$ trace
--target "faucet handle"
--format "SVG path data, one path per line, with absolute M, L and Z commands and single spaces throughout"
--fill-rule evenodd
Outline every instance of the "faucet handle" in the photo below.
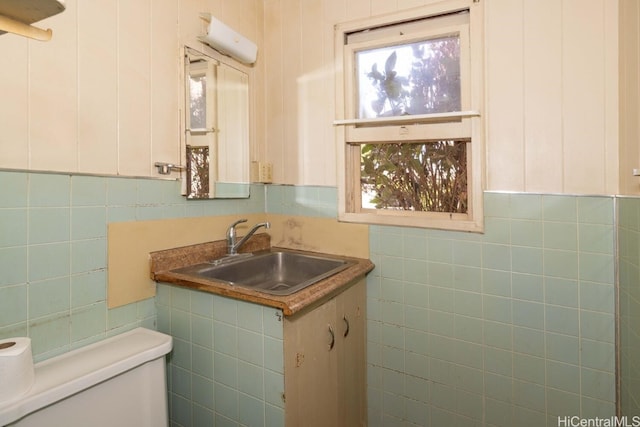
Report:
M 228 228 L 233 228 L 237 225 L 241 223 L 243 223 L 247 222 L 247 219 L 240 219 L 236 221 Z
M 247 219 L 240 219 L 231 224 L 227 230 L 227 239 L 231 241 L 228 243 L 232 245 L 236 243 L 235 242 L 236 231 L 235 228 L 238 224 L 242 223 L 247 222 Z

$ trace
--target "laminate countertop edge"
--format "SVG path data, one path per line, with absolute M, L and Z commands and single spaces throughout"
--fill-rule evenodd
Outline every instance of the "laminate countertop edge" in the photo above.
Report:
M 172 265 L 170 269 L 157 269 L 163 266 L 159 263 L 155 263 L 151 254 L 151 276 L 154 281 L 188 288 L 267 306 L 281 309 L 285 316 L 292 316 L 309 308 L 319 305 L 344 291 L 359 280 L 363 278 L 374 268 L 374 264 L 368 259 L 348 257 L 314 252 L 293 250 L 287 248 L 271 247 L 270 250 L 280 250 L 304 253 L 312 255 L 328 255 L 332 257 L 352 261 L 352 265 L 344 270 L 290 295 L 274 295 L 209 279 L 182 274 L 172 271 L 177 268 L 193 265 L 193 262 L 187 262 L 183 265 Z M 186 260 L 193 259 L 185 256 Z M 179 248 L 184 252 L 186 248 Z

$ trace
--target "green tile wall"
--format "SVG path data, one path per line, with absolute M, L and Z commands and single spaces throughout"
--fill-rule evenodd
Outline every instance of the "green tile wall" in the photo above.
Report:
M 266 186 L 266 212 L 274 214 L 301 215 L 300 216 L 337 218 L 337 189 L 334 187 L 310 186 L 272 185 Z
M 377 266 L 368 279 L 368 372 L 369 426 L 557 426 L 557 415 L 604 416 L 615 415 L 615 219 L 612 198 L 495 193 L 485 193 L 485 235 L 378 226 L 370 227 L 371 258 Z M 170 370 L 173 425 L 193 426 L 210 425 L 212 419 L 220 425 L 277 425 L 283 414 L 275 393 L 280 376 L 279 337 L 266 330 L 270 315 L 247 325 L 226 320 L 229 312 L 238 321 L 255 318 L 256 311 L 235 304 L 219 303 L 194 291 L 171 292 L 161 285 L 157 298 L 111 310 L 106 309 L 106 229 L 108 222 L 261 212 L 336 218 L 336 188 L 254 185 L 249 200 L 184 201 L 175 181 L 0 171 L 0 337 L 31 335 L 37 361 L 139 325 L 170 331 L 177 339 Z M 635 328 L 640 274 L 640 201 L 620 198 L 620 291 L 623 412 L 638 414 L 637 371 L 631 358 L 640 342 Z M 262 352 L 240 355 L 227 350 L 246 338 L 247 348 L 262 340 Z M 245 376 L 245 372 L 262 372 L 262 391 Z M 260 353 L 263 361 L 251 358 Z M 252 330 L 259 323 L 262 331 Z
M 158 329 L 174 337 L 174 350 L 169 358 L 168 375 L 171 422 L 173 426 L 251 426 L 284 427 L 284 368 L 282 311 L 275 309 L 211 294 L 159 283 L 157 296 L 158 320 Z
M 486 231 L 484 235 L 419 229 L 376 226 L 370 228 L 370 252 L 376 267 L 368 279 L 368 352 L 369 426 L 558 426 L 558 416 L 609 417 L 615 415 L 615 302 L 614 211 L 612 198 L 485 193 Z
M 619 253 L 619 309 L 620 335 L 619 339 L 620 361 L 620 386 L 621 392 L 620 399 L 621 413 L 630 417 L 640 415 L 640 364 L 637 359 L 640 352 L 640 198 L 618 198 L 618 231 Z
M 153 299 L 110 310 L 106 306 L 106 229 L 109 222 L 256 212 L 264 212 L 264 187 L 259 185 L 252 188 L 253 196 L 249 199 L 238 200 L 186 201 L 181 195 L 178 181 L 0 171 L 0 338 L 30 335 L 35 359 L 39 361 L 137 326 L 155 328 L 156 311 Z

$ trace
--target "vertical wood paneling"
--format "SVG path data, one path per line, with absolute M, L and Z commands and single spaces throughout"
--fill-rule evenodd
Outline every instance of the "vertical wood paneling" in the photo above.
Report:
M 326 100 L 324 104 L 326 109 L 325 114 L 327 125 L 323 134 L 323 139 L 324 147 L 322 151 L 324 153 L 322 162 L 325 163 L 324 174 L 324 178 L 321 185 L 333 186 L 337 185 L 338 176 L 340 176 L 338 169 L 340 167 L 337 163 L 337 152 L 344 149 L 343 145 L 338 146 L 336 133 L 343 131 L 332 124 L 336 117 L 336 107 L 341 104 L 335 99 L 335 85 L 338 77 L 336 74 L 337 67 L 341 67 L 341 62 L 335 64 L 335 43 L 334 24 L 347 21 L 347 15 L 345 2 L 337 0 L 324 3 L 324 13 L 323 17 L 324 21 L 323 56 L 325 63 L 325 72 L 328 76 L 325 80 Z
M 264 3 L 260 0 L 256 0 L 256 13 L 254 18 L 257 31 L 255 40 L 258 45 L 258 59 L 256 64 L 254 64 L 254 76 L 255 86 L 250 88 L 250 98 L 253 102 L 250 101 L 250 116 L 252 120 L 252 129 L 250 130 L 251 160 L 266 159 L 266 148 L 265 139 L 266 119 L 265 115 L 266 105 L 266 94 L 264 89 L 266 86 L 266 63 L 265 42 L 264 44 L 265 35 L 269 30 L 265 28 L 265 16 Z
M 326 59 L 323 55 L 323 2 L 319 0 L 308 0 L 301 9 L 302 53 L 301 74 L 297 81 L 297 93 L 300 117 L 297 132 L 297 140 L 299 144 L 299 163 L 301 170 L 303 182 L 313 185 L 320 185 L 326 181 L 325 171 L 330 168 L 326 157 L 331 151 L 331 144 L 327 147 L 328 142 L 324 137 L 327 127 L 331 121 L 331 117 L 326 105 L 327 95 L 331 88 L 326 86 L 325 82 L 332 79 L 327 75 L 325 67 Z
M 255 19 L 256 11 L 256 0 L 235 0 L 232 2 L 224 2 L 224 17 L 229 23 L 233 23 L 233 28 L 237 31 L 253 41 L 257 41 L 257 27 Z
M 524 102 L 525 184 L 524 191 L 562 193 L 563 181 L 562 116 L 562 69 L 561 65 L 562 51 L 560 42 L 562 34 L 562 13 L 561 2 L 555 0 L 524 1 L 524 69 Z
M 619 99 L 619 2 L 605 2 L 603 3 L 604 29 L 604 96 L 605 134 L 604 132 L 605 155 L 604 159 L 605 167 L 604 185 L 606 194 L 617 194 L 619 190 L 619 182 L 620 164 L 618 151 L 619 143 L 619 123 L 620 118 Z
M 98 173 L 113 174 L 117 169 L 117 84 L 117 4 L 111 0 L 99 0 L 90 2 L 82 2 L 78 4 L 78 103 L 79 107 L 78 130 L 78 170 Z
M 487 180 L 489 189 L 516 191 L 524 191 L 524 180 L 523 87 L 524 83 L 523 76 L 523 0 L 493 0 L 486 3 L 486 21 L 487 83 L 487 93 L 486 98 L 488 139 L 486 143 L 487 151 Z
M 52 170 L 77 171 L 77 136 L 78 114 L 77 77 L 77 1 L 67 1 L 65 12 L 40 22 L 41 27 L 54 27 L 56 35 L 50 42 L 29 41 L 30 62 L 29 80 L 30 138 L 30 168 L 41 170 Z
M 371 0 L 346 0 L 347 12 L 347 16 L 349 20 L 353 20 L 361 18 L 365 18 L 371 16 Z
M 190 3 L 201 3 L 200 10 L 202 12 L 209 12 L 214 13 L 217 18 L 221 19 L 225 19 L 228 17 L 224 15 L 224 9 L 227 4 L 233 6 L 232 2 L 230 2 L 223 0 L 190 0 Z
M 621 108 L 620 127 L 620 193 L 625 194 L 635 195 L 640 194 L 640 178 L 632 176 L 632 169 L 640 167 L 640 33 L 640 3 L 635 0 L 623 0 L 620 4 L 620 53 L 621 57 L 620 68 L 620 104 Z
M 427 4 L 431 2 L 433 2 L 433 0 L 400 0 L 398 5 L 398 9 L 410 8 L 419 7 Z
M 282 21 L 287 29 L 282 38 L 283 80 L 282 94 L 284 99 L 283 107 L 284 121 L 283 147 L 284 161 L 288 166 L 283 169 L 283 183 L 290 184 L 301 182 L 300 149 L 301 141 L 298 140 L 298 125 L 300 118 L 299 98 L 297 92 L 297 86 L 301 71 L 302 59 L 302 35 L 300 18 L 302 5 L 298 0 L 282 0 Z
M 242 0 L 238 2 L 219 0 L 110 1 L 102 0 L 68 0 L 64 12 L 40 23 L 44 27 L 51 27 L 55 33 L 52 41 L 44 43 L 9 34 L 0 38 L 0 53 L 7 62 L 0 69 L 0 90 L 3 102 L 0 108 L 0 168 L 10 168 L 143 176 L 155 176 L 154 161 L 179 162 L 179 113 L 181 109 L 179 47 L 185 41 L 197 43 L 196 38 L 205 31 L 205 25 L 198 13 L 207 11 L 224 14 L 222 9 L 226 8 L 231 25 L 261 43 L 264 22 L 262 2 L 258 0 Z M 262 81 L 255 90 L 265 86 Z
M 632 147 L 632 155 L 628 156 L 632 163 L 627 169 L 623 169 L 622 173 L 630 177 L 629 171 L 633 168 L 640 167 L 640 4 L 629 0 L 629 3 L 633 3 L 631 10 L 633 22 L 630 22 L 630 29 L 632 40 L 629 54 L 631 61 L 628 71 L 628 79 L 630 87 L 626 92 L 628 93 L 628 101 L 626 104 L 625 119 L 628 123 L 628 132 L 624 141 L 624 144 Z M 631 183 L 628 187 L 628 194 L 640 194 L 640 178 L 636 177 L 631 177 Z
M 264 137 L 266 149 L 266 159 L 273 164 L 273 177 L 275 183 L 285 183 L 284 169 L 298 166 L 285 162 L 284 124 L 289 118 L 285 119 L 284 110 L 284 99 L 290 95 L 283 87 L 283 68 L 289 64 L 289 58 L 284 58 L 282 45 L 283 31 L 282 0 L 265 0 L 265 28 L 270 28 L 265 33 L 264 41 L 265 45 L 264 64 L 266 70 L 265 85 L 264 90 L 266 103 L 264 111 L 265 123 Z
M 398 10 L 398 7 L 409 8 L 402 0 L 370 0 L 370 15 L 380 15 L 394 12 Z M 400 6 L 399 3 L 403 3 Z
M 179 1 L 179 23 L 180 39 L 181 43 L 187 43 L 196 42 L 198 35 L 203 34 L 206 28 L 205 22 L 200 18 L 199 14 L 209 12 L 214 13 L 216 9 L 212 8 L 208 3 L 203 0 L 189 0 L 187 1 Z
M 12 34 L 6 34 L 0 38 L 0 53 L 3 59 L 0 68 L 0 91 L 2 98 L 0 105 L 0 167 L 23 169 L 28 168 L 29 154 L 29 142 L 28 75 L 28 61 L 29 45 L 27 39 Z
M 179 146 L 180 136 L 178 111 L 176 107 L 181 105 L 180 95 L 179 51 L 178 24 L 177 20 L 178 12 L 178 0 L 166 0 L 162 2 L 152 2 L 151 25 L 152 30 L 151 47 L 151 145 L 151 159 L 153 163 L 158 161 L 182 164 Z M 153 168 L 153 174 L 157 174 L 157 170 Z
M 564 191 L 569 193 L 604 192 L 604 168 L 605 152 L 604 147 L 605 87 L 604 64 L 603 3 L 598 0 L 586 2 L 579 0 L 563 0 L 563 15 L 568 18 L 563 20 L 563 110 L 564 184 Z
M 132 2 L 125 0 L 119 0 L 118 28 L 119 32 L 118 49 L 118 121 L 119 125 L 118 144 L 119 160 L 118 173 L 124 175 L 149 175 L 152 170 L 152 161 L 150 144 L 139 143 L 143 141 L 150 141 L 151 135 L 151 110 L 150 106 L 151 90 L 150 47 L 151 25 L 151 7 L 150 0 L 143 0 Z
M 334 100 L 333 26 L 337 23 L 431 2 L 427 0 L 381 2 L 377 0 L 322 1 L 278 0 L 227 2 L 220 0 L 174 0 L 160 4 L 149 0 L 117 3 L 118 12 L 114 22 L 114 2 L 69 0 L 66 11 L 41 24 L 54 28 L 54 40 L 48 43 L 32 42 L 10 34 L 0 37 L 0 53 L 12 63 L 0 71 L 0 91 L 6 101 L 0 109 L 0 167 L 7 167 L 137 175 L 152 175 L 154 157 L 177 154 L 171 135 L 177 122 L 176 86 L 168 83 L 177 66 L 170 51 L 181 42 L 195 39 L 205 28 L 197 13 L 212 8 L 234 22 L 228 23 L 258 40 L 261 47 L 256 68 L 258 97 L 257 122 L 258 158 L 274 163 L 274 178 L 277 183 L 335 185 Z M 637 178 L 624 177 L 640 164 L 638 147 L 638 78 L 628 73 L 638 74 L 638 5 L 629 0 L 622 4 L 635 7 L 633 61 L 618 70 L 618 7 L 607 0 L 486 0 L 486 45 L 487 189 L 571 193 L 614 193 L 620 183 L 627 191 L 640 191 Z M 618 100 L 618 73 L 622 71 L 620 96 Z M 171 32 L 178 32 L 177 42 Z

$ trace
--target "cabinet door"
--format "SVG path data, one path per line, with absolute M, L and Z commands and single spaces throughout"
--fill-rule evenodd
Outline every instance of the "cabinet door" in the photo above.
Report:
M 338 420 L 337 369 L 337 338 L 335 328 L 336 305 L 333 299 L 309 312 L 299 315 L 292 319 L 285 319 L 284 332 L 285 367 L 285 412 L 286 426 L 324 427 L 341 425 Z
M 340 426 L 350 427 L 359 426 L 366 426 L 366 296 L 366 286 L 365 281 L 361 280 L 338 296 L 336 300 L 336 347 L 338 355 L 338 405 L 340 417 Z

